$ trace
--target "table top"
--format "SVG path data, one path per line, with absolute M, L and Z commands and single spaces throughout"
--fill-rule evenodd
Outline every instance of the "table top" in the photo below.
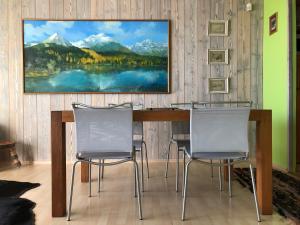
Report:
M 133 120 L 136 121 L 187 121 L 191 118 L 189 114 L 190 110 L 186 110 L 174 108 L 147 108 L 149 109 L 134 110 L 133 113 Z M 261 109 L 251 109 L 250 114 L 249 121 L 260 121 L 271 120 L 272 118 L 272 112 L 271 110 Z M 69 110 L 65 110 L 61 111 L 53 111 L 50 113 L 61 113 L 62 121 L 63 122 L 74 122 L 74 118 L 73 111 Z

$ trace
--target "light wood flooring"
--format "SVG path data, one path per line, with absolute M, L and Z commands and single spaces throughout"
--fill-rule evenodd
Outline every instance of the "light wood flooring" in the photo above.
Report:
M 41 182 L 41 187 L 29 191 L 22 196 L 31 200 L 37 203 L 35 210 L 37 225 L 46 225 L 50 224 L 61 225 L 69 224 L 72 225 L 100 225 L 104 224 L 117 225 L 121 224 L 170 225 L 182 224 L 189 225 L 244 225 L 257 224 L 256 219 L 254 204 L 251 192 L 246 189 L 241 187 L 235 180 L 233 183 L 233 198 L 229 199 L 227 195 L 227 187 L 224 192 L 219 192 L 218 188 L 217 169 L 215 169 L 215 177 L 211 180 L 209 167 L 195 163 L 191 167 L 187 203 L 186 222 L 180 221 L 182 197 L 180 192 L 175 193 L 175 164 L 171 162 L 169 178 L 164 179 L 164 169 L 165 164 L 162 162 L 152 162 L 150 165 L 150 180 L 145 179 L 145 190 L 142 201 L 143 206 L 144 220 L 138 220 L 137 200 L 133 196 L 133 182 L 132 163 L 128 163 L 116 166 L 106 168 L 104 179 L 101 184 L 101 194 L 97 194 L 96 167 L 93 171 L 93 176 L 92 197 L 88 198 L 88 184 L 80 183 L 79 175 L 80 171 L 78 165 L 74 193 L 72 221 L 67 222 L 65 218 L 51 218 L 51 169 L 50 165 L 42 165 L 24 166 L 19 169 L 8 170 L 0 172 L 0 179 L 35 182 Z M 294 224 L 291 222 L 275 213 L 271 216 L 262 216 L 263 221 L 261 225 Z M 71 165 L 67 165 L 67 186 L 69 191 Z

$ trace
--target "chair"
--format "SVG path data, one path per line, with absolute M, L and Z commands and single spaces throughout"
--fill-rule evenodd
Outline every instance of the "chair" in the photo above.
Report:
M 184 186 L 182 213 L 182 220 L 186 219 L 185 218 L 186 194 L 187 190 L 189 166 L 195 161 L 206 163 L 201 160 L 213 159 L 214 160 L 221 160 L 219 164 L 212 164 L 218 166 L 225 165 L 221 162 L 225 160 L 228 168 L 228 187 L 229 197 L 232 197 L 231 182 L 231 165 L 238 162 L 248 161 L 250 169 L 257 219 L 259 223 L 261 220 L 257 200 L 255 182 L 253 174 L 251 162 L 249 160 L 248 135 L 248 124 L 250 108 L 212 108 L 208 109 L 191 109 L 190 116 L 190 128 L 191 136 L 190 145 L 185 145 L 185 152 L 188 158 L 189 159 L 185 165 Z
M 177 146 L 176 163 L 176 192 L 178 192 L 179 174 L 179 153 L 184 151 L 184 146 L 189 145 L 190 139 L 189 141 L 190 131 L 190 124 L 189 122 L 177 121 L 172 121 L 171 124 L 171 139 L 168 146 L 167 157 L 166 167 L 165 172 L 165 178 L 169 177 L 168 176 L 168 170 L 169 160 L 171 145 L 174 144 Z M 195 107 L 203 107 L 205 103 L 197 103 L 194 102 L 190 103 L 175 103 L 171 104 L 172 109 L 173 108 L 182 109 L 189 109 L 194 108 L 196 104 L 197 106 Z M 211 177 L 213 177 L 213 167 L 211 167 Z M 183 161 L 185 165 L 185 154 L 183 153 Z M 185 172 L 185 166 L 183 166 L 183 175 Z
M 142 191 L 144 191 L 144 174 L 143 157 L 144 159 L 143 148 L 145 151 L 145 156 L 147 172 L 147 178 L 149 178 L 149 171 L 148 158 L 147 147 L 146 143 L 144 139 L 143 124 L 143 122 L 133 122 L 133 143 L 136 152 L 140 152 L 141 156 L 141 166 L 142 186 Z M 140 104 L 134 104 L 133 107 L 135 109 L 142 109 L 144 105 Z M 120 107 L 120 105 L 113 104 L 109 104 L 109 107 Z M 102 172 L 101 176 L 103 179 L 104 173 L 104 164 L 102 164 Z M 98 179 L 100 179 L 100 174 L 101 169 L 99 167 L 99 172 Z M 100 187 L 99 186 L 100 182 L 98 180 L 98 191 L 100 191 Z M 121 107 L 128 104 L 129 103 L 123 103 L 121 106 Z M 143 147 L 144 145 L 144 149 Z
M 76 153 L 76 160 L 73 166 L 69 204 L 67 220 L 70 220 L 72 201 L 75 169 L 78 162 L 84 162 L 89 164 L 89 172 L 91 172 L 91 165 L 95 165 L 99 166 L 103 165 L 102 160 L 107 159 L 113 160 L 115 161 L 103 164 L 106 166 L 111 166 L 130 161 L 133 162 L 135 170 L 135 192 L 137 192 L 139 209 L 139 218 L 142 219 L 142 213 L 140 189 L 139 170 L 135 155 L 135 150 L 133 144 L 133 139 L 132 124 L 133 120 L 132 107 L 116 108 L 118 107 L 99 108 L 88 106 L 83 104 L 73 103 L 73 108 L 75 117 L 77 146 Z M 91 180 L 91 173 L 89 173 L 89 180 Z M 89 187 L 89 191 L 91 194 L 91 184 Z

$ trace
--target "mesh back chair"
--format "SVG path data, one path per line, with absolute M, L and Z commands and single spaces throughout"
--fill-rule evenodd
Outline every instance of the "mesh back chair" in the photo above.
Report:
M 133 144 L 133 137 L 132 126 L 133 116 L 131 107 L 121 108 L 110 107 L 108 108 L 101 108 L 91 107 L 86 105 L 74 103 L 73 108 L 75 117 L 77 146 L 76 153 L 76 161 L 73 166 L 69 205 L 68 214 L 68 220 L 70 220 L 72 201 L 75 169 L 78 162 L 85 162 L 89 164 L 89 180 L 91 180 L 91 165 L 102 165 L 102 159 L 111 159 L 115 161 L 109 163 L 105 163 L 105 166 L 109 166 L 131 161 L 133 162 L 135 170 L 135 191 L 137 191 L 139 208 L 139 215 L 141 220 L 142 218 L 141 200 L 140 191 L 139 176 L 138 165 L 135 159 L 135 150 Z M 89 190 L 91 194 L 91 184 Z
M 143 124 L 143 122 L 133 122 L 133 144 L 136 152 L 140 152 L 141 156 L 141 175 L 142 179 L 141 181 L 142 187 L 142 191 L 144 191 L 144 168 L 143 164 L 144 154 L 143 149 L 145 152 L 145 157 L 147 172 L 147 178 L 149 178 L 149 171 L 148 158 L 147 147 L 146 143 L 144 139 Z M 130 103 L 123 103 L 122 105 L 110 104 L 109 103 L 109 107 L 115 107 L 119 108 L 127 105 Z M 134 104 L 133 106 L 134 110 L 137 109 L 143 109 L 144 106 L 141 104 Z M 101 177 L 103 178 L 104 170 L 104 166 L 102 166 L 102 173 Z M 100 191 L 100 182 L 98 182 L 98 191 Z M 99 173 L 98 180 L 100 177 L 100 167 L 99 169 Z
M 185 220 L 185 214 L 186 196 L 189 167 L 192 161 L 197 161 L 204 163 L 202 160 L 210 159 L 221 160 L 219 164 L 212 164 L 218 166 L 225 161 L 227 162 L 228 170 L 228 190 L 230 198 L 231 196 L 231 165 L 238 162 L 247 161 L 249 162 L 254 197 L 257 217 L 257 221 L 261 221 L 257 201 L 255 183 L 251 163 L 248 159 L 249 150 L 248 145 L 248 124 L 250 108 L 212 108 L 210 109 L 204 109 L 198 110 L 192 109 L 190 113 L 190 125 L 191 139 L 190 145 L 185 145 L 185 152 L 189 159 L 185 165 L 184 186 L 184 192 L 182 214 L 182 220 Z
M 167 154 L 167 159 L 166 164 L 165 175 L 166 179 L 168 176 L 168 172 L 169 160 L 171 145 L 174 144 L 177 146 L 176 163 L 176 192 L 178 192 L 179 176 L 179 154 L 184 151 L 184 147 L 190 143 L 190 122 L 180 121 L 172 121 L 171 124 L 171 139 L 169 143 Z M 194 102 L 190 103 L 175 103 L 171 104 L 171 108 L 175 107 L 179 109 L 190 109 L 196 107 L 202 107 L 206 104 L 202 103 L 197 103 Z M 185 155 L 183 152 L 183 161 L 185 165 Z M 211 166 L 211 175 L 213 178 L 213 169 Z M 185 168 L 183 165 L 183 175 L 185 172 Z

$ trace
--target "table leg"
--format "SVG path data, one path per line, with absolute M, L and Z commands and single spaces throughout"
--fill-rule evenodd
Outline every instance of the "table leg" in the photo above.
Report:
M 81 182 L 83 183 L 87 183 L 89 180 L 89 174 L 88 163 L 81 162 Z
M 54 111 L 51 114 L 51 153 L 52 185 L 52 217 L 62 217 L 66 215 L 66 154 L 65 123 L 62 122 L 62 112 Z
M 258 202 L 263 215 L 272 215 L 272 112 L 264 112 L 264 113 L 260 121 L 257 122 L 256 131 L 256 182 Z

